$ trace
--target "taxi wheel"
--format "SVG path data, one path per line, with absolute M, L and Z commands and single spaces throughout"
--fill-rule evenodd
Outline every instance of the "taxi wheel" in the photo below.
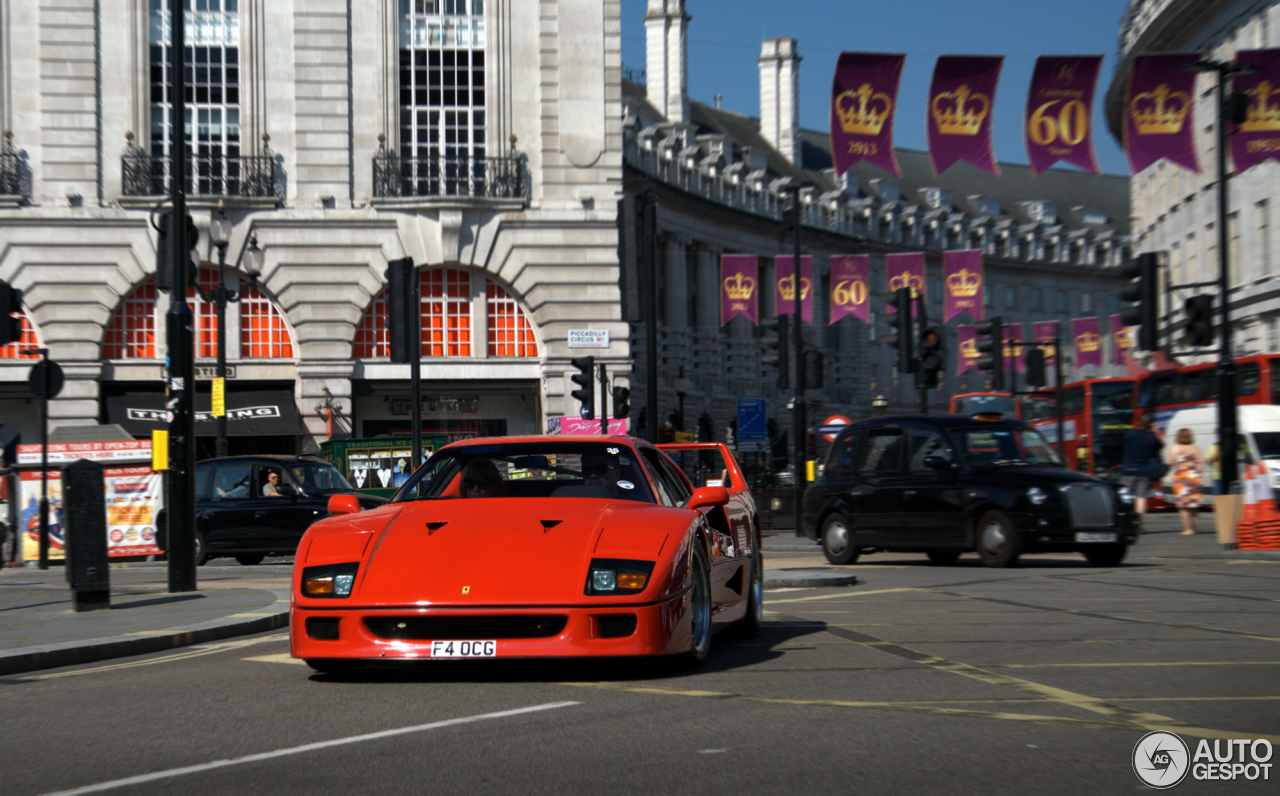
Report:
M 305 663 L 316 672 L 336 676 L 350 676 L 360 673 L 365 667 L 366 662 L 361 660 L 335 659 L 305 659 Z
M 853 542 L 847 521 L 841 514 L 833 513 L 824 520 L 822 528 L 822 546 L 824 554 L 828 561 L 833 564 L 843 565 L 855 563 L 860 552 Z
M 962 552 L 953 550 L 929 550 L 927 555 L 931 563 L 944 566 L 954 564 L 959 558 Z
M 991 567 L 1012 567 L 1017 563 L 1021 550 L 1021 543 L 1008 518 L 1000 511 L 989 511 L 981 517 L 976 528 L 975 545 L 984 565 Z
M 1097 567 L 1116 567 L 1122 562 L 1127 552 L 1127 546 L 1122 544 L 1089 547 L 1082 551 L 1090 565 Z
M 253 566 L 259 564 L 265 559 L 265 555 L 261 554 L 242 554 L 235 556 L 235 560 L 240 564 L 246 566 Z
M 206 564 L 210 557 L 208 551 L 207 544 L 204 535 L 197 530 L 194 534 L 195 554 L 195 560 L 196 566 L 202 566 Z

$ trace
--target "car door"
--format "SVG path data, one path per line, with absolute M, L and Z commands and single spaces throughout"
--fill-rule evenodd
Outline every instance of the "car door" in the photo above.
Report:
M 929 425 L 920 424 L 908 427 L 909 441 L 907 470 L 911 479 L 903 491 L 903 527 L 917 542 L 945 546 L 959 546 L 963 544 L 962 532 L 963 524 L 958 472 L 933 469 L 924 463 L 928 457 L 938 457 L 953 463 L 957 461 L 956 452 L 942 429 Z
M 855 513 L 851 520 L 854 539 L 860 545 L 873 546 L 886 545 L 903 541 L 909 537 L 902 528 L 903 509 L 903 493 L 911 479 L 905 471 L 906 450 L 908 441 L 904 428 L 897 424 L 865 428 L 856 459 L 855 484 L 849 493 Z
M 249 542 L 251 518 L 249 506 L 253 484 L 253 462 L 246 460 L 219 462 L 214 468 L 205 523 L 203 527 L 210 552 L 241 549 Z
M 312 509 L 302 504 L 299 486 L 283 464 L 258 462 L 256 469 L 254 496 L 249 503 L 250 515 L 250 547 L 255 550 L 285 552 L 296 550 L 299 541 L 312 520 Z M 280 494 L 271 494 L 267 486 L 271 473 L 279 476 Z

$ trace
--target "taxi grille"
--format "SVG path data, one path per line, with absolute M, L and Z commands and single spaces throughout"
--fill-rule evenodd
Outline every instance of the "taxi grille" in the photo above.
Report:
M 1072 525 L 1077 527 L 1114 528 L 1114 516 L 1112 502 L 1112 490 L 1104 484 L 1074 484 L 1066 490 L 1067 504 L 1069 509 Z
M 365 619 L 365 626 L 377 637 L 390 640 L 485 640 L 547 638 L 559 635 L 567 625 L 567 617 L 552 615 L 512 615 L 506 616 L 370 617 Z

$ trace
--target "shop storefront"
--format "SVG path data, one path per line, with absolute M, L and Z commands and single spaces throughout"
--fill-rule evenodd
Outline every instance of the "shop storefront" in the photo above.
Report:
M 475 437 L 532 434 L 540 434 L 540 385 L 536 380 L 476 381 L 453 382 L 427 381 L 422 382 L 422 434 L 430 436 L 440 436 L 451 442 Z M 363 438 L 383 436 L 406 437 L 411 434 L 411 403 L 408 382 L 355 380 L 353 384 L 353 428 L 355 436 Z

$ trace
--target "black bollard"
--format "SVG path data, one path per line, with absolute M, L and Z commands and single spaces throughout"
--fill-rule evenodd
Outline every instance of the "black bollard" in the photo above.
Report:
M 64 469 L 62 479 L 63 488 L 64 536 L 66 543 L 66 578 L 71 588 L 75 611 L 80 612 L 110 608 L 110 593 L 104 475 L 103 464 L 80 459 Z

